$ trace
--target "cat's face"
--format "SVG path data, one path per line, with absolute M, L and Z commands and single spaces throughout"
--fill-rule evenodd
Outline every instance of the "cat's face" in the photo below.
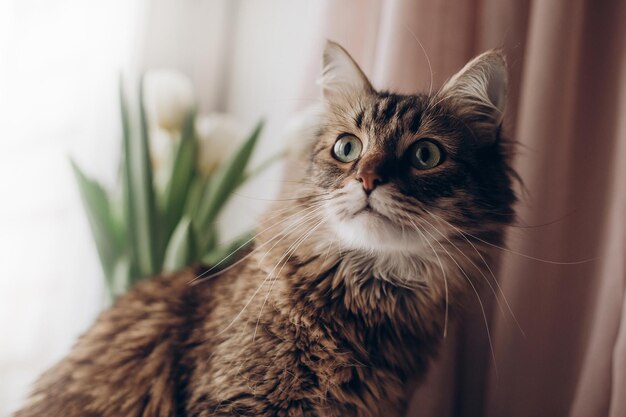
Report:
M 503 59 L 494 52 L 482 55 L 469 64 L 436 94 L 408 96 L 377 92 L 346 52 L 340 46 L 330 43 L 326 49 L 324 74 L 322 85 L 324 89 L 325 113 L 310 160 L 309 178 L 319 193 L 325 195 L 322 212 L 345 247 L 376 252 L 398 252 L 417 253 L 436 242 L 464 232 L 479 234 L 511 221 L 514 197 L 511 189 L 508 166 L 499 133 L 503 109 L 506 80 Z

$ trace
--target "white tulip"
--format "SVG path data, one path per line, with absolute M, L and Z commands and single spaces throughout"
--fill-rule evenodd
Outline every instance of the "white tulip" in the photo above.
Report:
M 201 115 L 196 118 L 195 129 L 199 144 L 198 163 L 198 168 L 203 175 L 210 175 L 218 166 L 232 155 L 239 147 L 244 139 L 243 131 L 233 116 L 222 113 L 215 113 L 208 115 Z
M 195 102 L 192 83 L 184 74 L 171 70 L 152 70 L 147 72 L 144 78 L 144 101 L 149 123 L 154 126 L 172 132 L 177 132 L 181 130 L 186 119 L 194 107 Z

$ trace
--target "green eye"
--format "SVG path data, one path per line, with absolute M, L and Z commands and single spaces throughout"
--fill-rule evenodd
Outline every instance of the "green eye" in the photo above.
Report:
M 442 152 L 439 146 L 434 142 L 428 139 L 424 139 L 418 141 L 411 145 L 408 151 L 408 154 L 411 165 L 417 169 L 424 170 L 432 168 L 440 164 L 443 160 Z
M 346 135 L 339 138 L 335 143 L 333 150 L 333 156 L 338 160 L 345 163 L 354 161 L 360 156 L 362 149 L 362 144 L 360 140 L 356 137 L 351 135 Z

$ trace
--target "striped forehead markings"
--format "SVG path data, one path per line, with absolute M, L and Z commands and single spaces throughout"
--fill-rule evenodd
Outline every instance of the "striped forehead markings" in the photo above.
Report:
M 364 122 L 371 123 L 373 128 L 390 128 L 396 131 L 403 127 L 407 128 L 413 133 L 417 132 L 421 124 L 421 109 L 420 102 L 412 97 L 408 97 L 396 95 L 383 95 L 369 108 L 367 114 L 362 111 L 359 112 L 355 118 L 358 128 L 362 127 Z

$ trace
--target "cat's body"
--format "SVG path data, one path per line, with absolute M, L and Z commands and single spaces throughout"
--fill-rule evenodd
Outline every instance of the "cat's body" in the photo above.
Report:
M 412 377 L 424 369 L 443 330 L 442 319 L 424 324 L 423 317 L 440 317 L 439 311 L 418 311 L 415 292 L 395 287 L 381 280 L 361 277 L 368 289 L 357 294 L 341 284 L 339 259 L 322 254 L 308 259 L 292 258 L 279 276 L 262 284 L 273 266 L 267 259 L 260 268 L 254 261 L 233 268 L 225 273 L 193 285 L 194 271 L 154 279 L 141 284 L 102 315 L 94 327 L 82 338 L 69 356 L 46 374 L 40 382 L 42 390 L 34 395 L 32 407 L 20 415 L 79 416 L 228 416 L 237 415 L 260 416 L 399 416 L 410 393 Z M 352 295 L 361 298 L 346 301 Z M 391 323 L 404 323 L 400 328 Z
M 467 83 L 467 68 L 436 96 L 403 96 L 375 92 L 342 48 L 330 43 L 326 50 L 325 95 L 328 112 L 317 130 L 315 144 L 308 150 L 306 175 L 293 180 L 292 197 L 279 202 L 261 224 L 252 251 L 229 268 L 205 271 L 199 280 L 192 270 L 143 282 L 99 317 L 97 323 L 83 336 L 69 356 L 43 376 L 28 404 L 17 416 L 234 416 L 402 416 L 413 383 L 422 376 L 442 337 L 450 314 L 458 314 L 460 304 L 487 278 L 482 265 L 489 261 L 491 246 L 501 243 L 503 228 L 513 217 L 508 162 L 499 138 L 502 98 L 486 90 L 483 98 L 492 102 L 460 102 L 466 93 L 475 98 Z M 476 62 L 501 68 L 493 53 Z

